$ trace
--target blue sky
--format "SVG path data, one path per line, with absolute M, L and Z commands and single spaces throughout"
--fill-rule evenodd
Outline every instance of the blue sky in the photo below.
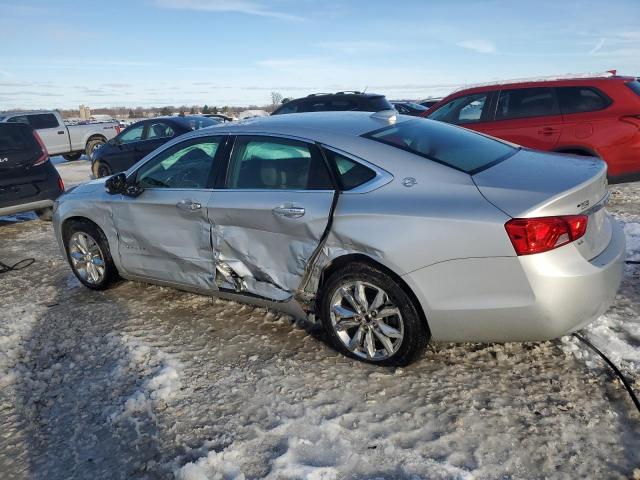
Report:
M 293 98 L 313 92 L 361 89 L 383 93 L 392 98 L 419 98 L 445 94 L 462 85 L 501 79 L 570 73 L 598 72 L 616 68 L 618 72 L 640 76 L 640 1 L 542 0 L 533 1 L 409 0 L 402 1 L 296 0 L 142 0 L 71 1 L 0 0 L 0 108 L 64 108 L 87 104 L 93 106 L 145 106 L 194 104 L 225 105 L 268 104 L 271 90 Z

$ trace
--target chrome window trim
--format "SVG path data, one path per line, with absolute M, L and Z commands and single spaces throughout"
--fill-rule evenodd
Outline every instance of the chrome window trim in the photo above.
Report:
M 343 151 L 337 148 L 325 144 L 319 143 L 323 149 L 328 150 L 345 157 L 370 169 L 375 172 L 376 176 L 370 180 L 352 189 L 341 191 L 341 195 L 346 194 L 360 194 L 372 192 L 391 182 L 394 178 L 392 174 L 378 166 L 356 156 L 352 154 Z

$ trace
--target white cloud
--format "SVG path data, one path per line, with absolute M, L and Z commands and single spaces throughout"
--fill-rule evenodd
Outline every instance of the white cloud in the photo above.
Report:
M 327 42 L 322 42 L 315 44 L 315 46 L 345 54 L 358 54 L 371 52 L 372 53 L 380 53 L 392 51 L 391 45 L 389 43 L 373 41 L 329 41 Z
M 601 38 L 593 48 L 589 51 L 589 55 L 593 55 L 597 53 L 597 52 L 601 50 L 605 43 L 605 38 Z
M 291 14 L 272 10 L 266 5 L 260 1 L 248 0 L 154 0 L 155 5 L 162 8 L 217 12 L 231 12 L 259 16 L 276 18 L 284 20 L 301 20 L 301 17 Z
M 472 50 L 481 53 L 489 54 L 496 53 L 497 50 L 495 45 L 492 41 L 481 39 L 474 40 L 467 40 L 456 43 L 460 47 Z

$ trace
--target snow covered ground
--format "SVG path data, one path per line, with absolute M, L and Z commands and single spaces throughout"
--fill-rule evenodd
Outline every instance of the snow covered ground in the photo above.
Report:
M 318 331 L 266 310 L 154 286 L 125 282 L 106 292 L 90 292 L 77 282 L 56 247 L 50 225 L 27 215 L 0 218 L 0 260 L 11 263 L 32 256 L 36 263 L 24 270 L 0 275 L 0 470 L 2 479 L 207 479 L 383 479 L 640 478 L 640 444 L 640 418 L 621 385 L 595 356 L 571 338 L 535 344 L 440 344 L 406 369 L 379 368 L 348 360 L 327 347 Z M 640 390 L 640 266 L 629 265 L 615 305 L 583 333 L 618 362 Z M 625 223 L 630 257 L 640 258 L 640 185 L 615 187 L 610 209 Z M 68 185 L 88 177 L 88 161 L 57 164 Z

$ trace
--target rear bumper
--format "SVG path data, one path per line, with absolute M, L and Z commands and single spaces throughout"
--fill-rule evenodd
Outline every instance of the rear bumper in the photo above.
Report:
M 63 193 L 59 183 L 60 177 L 57 171 L 51 162 L 47 162 L 37 173 L 32 176 L 28 176 L 17 178 L 14 182 L 10 179 L 4 180 L 0 186 L 0 215 L 9 215 L 28 211 L 36 209 L 51 207 L 56 199 Z
M 559 337 L 585 326 L 606 311 L 613 301 L 622 279 L 625 256 L 625 239 L 622 226 L 614 220 L 612 238 L 607 248 L 597 257 L 590 261 L 585 260 L 573 244 L 548 252 L 532 256 L 464 259 L 445 262 L 403 276 L 422 304 L 434 341 L 540 341 Z

